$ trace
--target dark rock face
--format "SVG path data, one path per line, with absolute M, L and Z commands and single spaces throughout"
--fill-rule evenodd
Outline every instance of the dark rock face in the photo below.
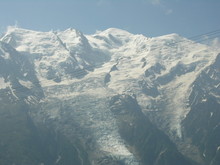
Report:
M 1 47 L 0 56 L 0 78 L 3 78 L 5 83 L 10 83 L 11 87 L 14 91 L 15 95 L 17 95 L 18 98 L 23 99 L 27 98 L 29 96 L 33 96 L 38 100 L 43 97 L 44 97 L 43 90 L 42 90 L 37 77 L 35 73 L 34 67 L 31 63 L 26 56 L 24 56 L 19 53 L 13 48 L 10 45 L 3 42 L 0 42 L 0 49 Z M 19 80 L 20 80 L 24 82 L 28 82 L 32 84 L 30 88 L 28 88 L 22 84 L 21 84 Z M 0 90 L 4 93 L 11 92 L 8 88 Z M 10 99 L 14 101 L 16 100 L 12 99 Z M 7 55 L 7 58 L 4 57 Z
M 62 134 L 51 127 L 42 123 L 35 123 L 30 115 L 30 112 L 39 110 L 35 108 L 40 108 L 37 103 L 45 96 L 34 71 L 34 66 L 30 62 L 27 57 L 22 55 L 9 45 L 3 42 L 0 42 L 0 78 L 4 80 L 4 82 L 10 84 L 7 87 L 0 89 L 0 136 L 0 164 L 9 165 L 15 164 L 30 165 L 37 165 L 41 164 L 48 165 L 79 165 L 83 164 L 89 165 L 87 154 L 82 147 L 80 142 L 72 143 L 64 136 Z M 25 85 L 26 81 L 32 84 L 29 88 Z M 20 83 L 23 80 L 24 84 Z
M 191 139 L 193 144 L 199 148 L 200 154 L 204 161 L 204 164 L 209 165 L 215 165 L 219 164 L 220 156 L 219 151 L 220 153 L 220 104 L 218 98 L 220 94 L 220 89 L 219 85 L 220 79 L 220 54 L 218 56 L 213 64 L 201 73 L 201 74 L 193 84 L 193 89 L 190 96 L 189 100 L 189 104 L 191 108 L 191 110 L 183 122 L 183 125 L 185 136 L 186 137 Z
M 155 98 L 160 95 L 160 91 L 159 93 L 157 86 L 154 84 L 153 86 L 152 84 L 150 85 L 146 84 L 148 83 L 143 80 L 138 82 L 140 87 L 141 87 L 142 91 L 146 96 L 150 96 Z
M 22 102 L 20 102 L 13 104 L 9 104 L 1 102 L 0 113 L 0 125 L 1 123 L 0 132 L 0 164 L 9 165 L 13 164 L 32 165 L 37 165 L 41 164 L 48 165 L 79 165 L 90 164 L 86 156 L 86 152 L 85 152 L 80 148 L 80 144 L 73 144 L 69 142 L 66 138 L 57 132 L 50 128 L 42 124 L 36 125 L 28 114 L 28 111 L 30 111 L 29 107 Z
M 220 104 L 218 103 L 217 103 L 215 99 L 211 97 L 209 97 L 206 102 L 199 103 L 196 105 L 192 107 L 192 109 L 183 122 L 184 129 L 185 131 L 185 135 L 186 137 L 190 137 L 192 139 L 192 143 L 198 147 L 203 158 L 205 162 L 205 164 L 209 164 L 211 165 L 215 162 L 218 162 L 220 149 L 219 150 L 220 143 L 219 138 L 220 140 L 220 108 L 219 110 Z
M 215 97 L 216 97 L 220 96 L 220 83 L 219 85 L 220 79 L 220 54 L 219 54 L 216 59 L 214 63 L 202 72 L 193 84 L 192 92 L 189 98 L 189 104 L 192 106 L 196 105 L 198 103 L 202 102 L 202 100 L 204 100 L 209 96 L 207 95 L 212 95 Z
M 160 74 L 164 69 L 165 71 L 165 67 L 159 63 L 156 63 L 156 64 L 145 71 L 145 76 L 147 77 L 152 76 L 154 79 L 156 74 Z
M 116 160 L 112 157 L 105 156 L 105 157 L 99 159 L 96 163 L 98 165 L 125 165 L 123 161 L 119 160 Z
M 110 73 L 107 73 L 104 79 L 104 83 L 106 84 L 110 82 L 111 78 L 111 77 Z
M 180 76 L 187 73 L 192 72 L 194 69 L 195 71 L 196 64 L 192 65 L 193 64 L 189 65 L 190 66 L 180 63 L 177 64 L 177 65 L 172 68 L 171 69 L 169 73 L 163 76 L 157 78 L 159 79 L 157 79 L 160 84 L 163 85 L 164 85 L 170 82 L 174 79 L 175 76 Z
M 128 148 L 139 158 L 141 163 L 145 165 L 177 165 L 175 164 L 184 165 L 191 165 L 192 163 L 185 159 L 177 150 L 175 146 L 164 133 L 157 129 L 145 116 L 142 112 L 135 99 L 128 95 L 118 95 L 113 97 L 110 102 L 110 106 L 111 110 L 115 115 L 119 129 L 120 136 L 128 143 Z

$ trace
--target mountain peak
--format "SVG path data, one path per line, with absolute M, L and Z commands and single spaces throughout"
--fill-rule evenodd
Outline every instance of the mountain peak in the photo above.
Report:
M 87 150 L 93 164 L 115 164 L 113 158 L 121 162 L 116 164 L 132 165 L 147 164 L 158 164 L 162 165 L 169 164 L 166 160 L 177 161 L 179 153 L 166 135 L 174 142 L 181 142 L 181 147 L 189 156 L 193 154 L 185 137 L 184 130 L 188 125 L 181 125 L 193 107 L 207 105 L 207 109 L 192 114 L 195 119 L 192 123 L 196 129 L 188 130 L 190 135 L 200 129 L 195 135 L 199 137 L 201 132 L 206 132 L 203 137 L 209 134 L 208 129 L 218 131 L 219 121 L 219 104 L 212 102 L 208 103 L 209 96 L 219 99 L 220 76 L 219 72 L 220 56 L 216 59 L 217 52 L 210 47 L 193 42 L 174 33 L 158 37 L 148 38 L 142 35 L 136 35 L 117 28 L 110 28 L 92 35 L 85 35 L 81 32 L 72 28 L 62 31 L 39 32 L 15 27 L 8 27 L 7 31 L 0 41 L 0 91 L 4 92 L 0 96 L 0 105 L 17 101 L 31 106 L 27 111 L 34 123 L 47 124 L 48 128 L 53 128 L 72 143 L 78 142 L 78 137 Z M 215 140 L 211 144 L 218 144 L 210 151 L 208 145 L 205 149 L 210 153 L 219 148 L 219 140 Z M 211 124 L 214 118 L 217 122 L 207 127 L 202 128 L 204 120 Z M 62 165 L 63 156 L 61 152 L 56 162 Z M 79 157 L 82 163 L 88 165 L 80 155 Z M 198 155 L 206 154 L 203 149 Z M 141 154 L 144 162 L 139 162 Z M 178 165 L 189 165 L 190 163 L 183 163 Z M 200 116 L 204 117 L 203 121 L 199 120 Z M 7 110 L 11 115 L 10 106 Z M 163 132 L 154 131 L 158 128 Z M 0 154 L 5 155 L 5 149 Z M 143 125 L 148 127 L 143 130 Z M 202 147 L 204 141 L 201 139 Z
M 60 31 L 60 33 L 66 33 L 73 34 L 73 33 L 77 35 L 78 36 L 83 36 L 83 33 L 80 31 L 76 29 L 72 28 L 69 28 L 63 31 Z
M 164 40 L 175 40 L 177 42 L 181 40 L 185 39 L 185 38 L 176 33 L 170 33 L 172 34 L 168 34 L 157 37 L 156 38 Z
M 6 35 L 7 35 L 15 33 L 21 34 L 24 33 L 36 32 L 37 31 L 22 28 L 14 26 L 8 26 L 6 31 Z
M 116 28 L 109 28 L 99 33 L 100 35 L 100 33 L 103 34 L 107 34 L 108 35 L 109 34 L 119 36 L 128 35 L 132 35 L 132 34 L 125 30 L 120 29 Z
M 115 28 L 110 28 L 103 31 L 97 31 L 94 35 L 88 36 L 90 39 L 91 40 L 91 36 L 93 38 L 92 40 L 95 42 L 93 42 L 96 46 L 97 44 L 95 43 L 101 43 L 102 46 L 110 48 L 110 47 L 113 48 L 119 47 L 124 44 L 128 42 L 132 39 L 133 35 L 134 37 L 135 35 L 128 32 L 124 30 Z

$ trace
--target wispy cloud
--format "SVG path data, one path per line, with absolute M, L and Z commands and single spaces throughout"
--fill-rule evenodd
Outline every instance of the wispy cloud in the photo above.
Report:
M 14 28 L 15 26 L 16 28 L 19 27 L 19 24 L 17 20 L 15 20 Z
M 218 37 L 214 38 L 211 42 L 211 46 L 214 48 L 219 50 L 220 48 L 220 38 L 216 38 Z
M 214 36 L 205 35 L 203 36 L 199 39 L 199 43 L 200 42 L 203 44 L 209 45 L 210 46 L 214 49 L 220 51 L 220 37 Z
M 6 30 L 6 27 L 0 26 L 0 38 Z

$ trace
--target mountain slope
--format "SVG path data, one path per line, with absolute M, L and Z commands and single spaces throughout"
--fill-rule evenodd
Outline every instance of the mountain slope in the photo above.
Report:
M 0 71 L 1 93 L 4 93 L 6 96 L 8 92 L 9 94 L 10 92 L 11 96 L 9 95 L 8 99 L 12 102 L 22 99 L 23 101 L 23 99 L 27 102 L 31 103 L 34 102 L 38 102 L 44 95 L 40 85 L 39 82 L 38 78 L 36 76 L 34 67 L 27 57 L 22 55 L 18 52 L 12 47 L 10 45 L 3 42 L 0 42 Z
M 8 165 L 15 164 L 30 165 L 28 164 L 37 165 L 42 164 L 47 165 L 58 164 L 71 164 L 76 165 L 85 164 L 89 164 L 86 153 L 82 148 L 83 148 L 79 142 L 72 144 L 64 136 L 57 132 L 52 128 L 48 128 L 44 123 L 35 123 L 30 115 L 34 111 L 38 111 L 40 100 L 44 99 L 44 93 L 35 74 L 34 68 L 31 62 L 26 58 L 28 57 L 22 55 L 9 45 L 3 42 L 0 42 L 0 78 L 1 82 L 0 91 L 0 134 L 0 164 Z M 84 163 L 80 160 L 83 159 Z
M 218 55 L 214 63 L 204 70 L 196 80 L 193 84 L 192 91 L 190 97 L 190 104 L 191 110 L 183 121 L 183 125 L 185 132 L 185 136 L 190 138 L 194 145 L 198 146 L 200 153 L 207 164 L 214 165 L 219 163 L 220 141 L 219 142 L 220 136 L 220 110 L 220 90 L 219 86 L 220 78 L 220 55 Z
M 157 129 L 141 111 L 140 107 L 138 105 L 136 100 L 130 96 L 126 95 L 117 95 L 112 98 L 110 102 L 111 111 L 113 112 L 116 117 L 119 129 L 119 132 L 124 139 L 125 139 L 129 146 L 130 150 L 134 153 L 139 157 L 141 162 L 146 165 L 173 165 L 177 164 L 182 165 L 189 165 L 193 164 L 182 156 L 177 150 L 175 146 L 163 132 Z
M 24 101 L 30 95 L 36 97 L 35 102 L 26 102 L 32 109 L 29 114 L 34 123 L 42 123 L 59 132 L 72 144 L 76 143 L 78 139 L 87 153 L 91 164 L 118 164 L 135 165 L 149 163 L 160 164 L 173 163 L 175 157 L 183 163 L 189 161 L 183 155 L 203 164 L 218 163 L 219 159 L 218 154 L 212 154 L 220 140 L 216 140 L 215 145 L 210 145 L 209 155 L 207 159 L 190 157 L 194 151 L 187 150 L 188 145 L 194 147 L 203 153 L 204 149 L 200 144 L 191 143 L 187 140 L 198 136 L 191 133 L 200 128 L 202 120 L 198 120 L 200 105 L 208 96 L 212 96 L 215 100 L 219 100 L 218 91 L 219 84 L 218 61 L 217 52 L 207 45 L 196 43 L 176 34 L 171 34 L 159 37 L 149 38 L 142 35 L 135 35 L 123 30 L 113 28 L 91 35 L 86 35 L 74 29 L 68 29 L 64 31 L 39 32 L 23 29 L 10 27 L 1 40 L 3 44 L 11 45 L 13 51 L 10 56 L 14 56 L 11 61 L 6 50 L 1 51 L 1 77 L 0 82 L 2 87 L 1 91 L 6 92 L 11 89 L 8 74 L 23 86 L 30 82 L 37 85 L 29 89 L 32 93 L 25 92 Z M 125 107 L 120 107 L 131 111 L 138 109 L 139 115 L 127 117 L 135 123 L 124 121 L 124 116 L 118 117 L 109 105 L 115 96 L 125 96 L 135 96 L 136 104 L 135 109 L 129 109 L 130 101 L 126 102 Z M 146 132 L 140 137 L 134 136 L 130 142 L 127 136 L 133 135 L 133 131 L 141 132 Z M 152 152 L 147 147 L 151 141 L 146 140 L 153 134 L 152 143 L 159 147 L 152 147 Z M 11 92 L 6 98 L 23 98 L 16 92 Z M 25 73 L 21 66 L 27 67 L 32 72 L 24 79 Z M 9 61 L 17 69 L 6 70 Z M 128 129 L 130 124 L 138 125 L 136 129 Z M 214 109 L 218 115 L 219 106 L 217 101 Z M 21 91 L 17 82 L 13 89 L 17 91 Z M 147 143 L 143 146 L 138 142 L 139 138 Z M 162 135 L 167 140 L 159 140 Z M 120 133 L 125 130 L 126 136 Z M 164 149 L 168 152 L 163 156 Z M 154 155 L 151 161 L 148 157 Z M 215 123 L 220 122 L 217 117 Z M 23 60 L 18 61 L 17 56 Z M 206 141 L 210 138 L 207 134 Z M 187 155 L 185 150 L 190 151 Z M 212 78 L 207 78 L 207 74 Z M 147 125 L 151 125 L 150 130 Z M 154 133 L 160 131 L 164 133 Z
M 14 164 L 31 165 L 37 165 L 41 164 L 48 165 L 57 164 L 55 165 L 68 164 L 76 165 L 85 164 L 89 164 L 87 158 L 83 154 L 83 150 L 82 153 L 79 153 L 76 144 L 72 144 L 64 137 L 57 132 L 44 126 L 36 126 L 26 111 L 30 111 L 27 106 L 25 106 L 22 102 L 8 105 L 1 102 L 0 113 L 0 125 L 1 123 L 0 132 L 1 135 L 0 140 L 0 164 L 9 165 Z M 81 161 L 82 157 L 84 162 Z

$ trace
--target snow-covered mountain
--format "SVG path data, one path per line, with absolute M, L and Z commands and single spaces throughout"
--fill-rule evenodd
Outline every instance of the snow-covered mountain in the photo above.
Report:
M 135 35 L 123 30 L 112 28 L 88 36 L 75 29 L 68 29 L 63 31 L 38 32 L 14 27 L 10 27 L 1 39 L 0 48 L 0 92 L 4 93 L 1 98 L 10 98 L 14 101 L 23 100 L 30 108 L 28 113 L 33 121 L 37 124 L 44 124 L 57 131 L 64 136 L 73 144 L 79 140 L 87 154 L 91 164 L 122 164 L 131 165 L 148 164 L 152 165 L 175 164 L 193 164 L 193 161 L 207 165 L 217 165 L 219 161 L 220 140 L 216 139 L 214 145 L 209 145 L 211 149 L 208 158 L 204 156 L 205 152 L 202 143 L 196 144 L 193 133 L 201 129 L 199 121 L 196 127 L 192 121 L 198 121 L 195 115 L 201 112 L 195 107 L 208 101 L 208 96 L 212 97 L 215 102 L 215 109 L 209 112 L 214 124 L 206 129 L 212 129 L 220 124 L 219 112 L 220 108 L 220 90 L 219 59 L 218 52 L 210 47 L 187 39 L 177 34 L 171 34 L 159 37 L 149 38 L 142 35 Z M 212 136 L 219 137 L 219 132 Z M 156 143 L 152 148 L 146 147 Z M 23 95 L 18 93 L 22 91 Z
M 1 93 L 5 93 L 8 97 L 4 98 L 11 101 L 9 102 L 11 102 L 22 99 L 28 104 L 33 103 L 38 103 L 40 99 L 44 98 L 43 97 L 43 92 L 39 83 L 39 81 L 35 73 L 35 69 L 33 65 L 26 56 L 21 54 L 18 52 L 12 47 L 10 45 L 0 41 L 0 79 L 1 87 L 0 85 Z

